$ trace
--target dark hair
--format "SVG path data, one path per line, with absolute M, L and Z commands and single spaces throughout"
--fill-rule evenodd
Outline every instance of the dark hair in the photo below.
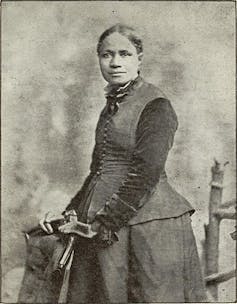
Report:
M 135 47 L 137 51 L 137 54 L 139 54 L 143 52 L 143 49 L 142 40 L 136 32 L 135 29 L 129 26 L 123 24 L 119 24 L 119 23 L 109 28 L 103 32 L 99 39 L 97 46 L 97 54 L 99 55 L 102 44 L 105 38 L 112 34 L 113 33 L 118 33 L 126 37 Z

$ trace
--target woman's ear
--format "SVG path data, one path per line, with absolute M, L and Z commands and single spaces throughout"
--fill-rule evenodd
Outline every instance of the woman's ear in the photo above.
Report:
M 138 56 L 138 62 L 139 60 L 138 67 L 138 71 L 140 71 L 140 67 L 142 62 L 143 54 L 144 53 L 139 53 Z
M 141 63 L 143 57 L 143 53 L 139 53 L 138 55 L 138 59 Z

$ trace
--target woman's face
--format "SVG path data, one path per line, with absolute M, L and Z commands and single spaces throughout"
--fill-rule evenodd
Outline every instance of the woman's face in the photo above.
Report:
M 141 63 L 142 54 L 138 55 L 135 46 L 124 36 L 118 33 L 112 33 L 103 40 L 100 50 L 99 59 L 100 67 L 102 74 L 104 78 L 109 84 L 116 85 L 122 85 L 136 78 L 138 74 L 138 69 Z

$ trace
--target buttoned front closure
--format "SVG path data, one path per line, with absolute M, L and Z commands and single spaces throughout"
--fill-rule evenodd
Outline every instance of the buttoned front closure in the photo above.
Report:
M 91 174 L 93 177 L 93 182 L 88 187 L 88 194 L 84 208 L 83 214 L 87 213 L 87 220 L 90 221 L 99 209 L 104 206 L 105 202 L 110 200 L 111 196 L 116 193 L 126 178 L 130 167 L 132 164 L 132 156 L 135 143 L 135 131 L 139 116 L 148 98 L 137 98 L 132 94 L 120 99 L 121 102 L 115 111 L 110 111 L 108 102 L 102 111 L 96 129 L 96 138 L 91 167 Z M 116 101 L 111 100 L 114 104 Z
M 110 121 L 108 118 L 105 123 L 104 130 L 104 136 L 103 134 L 104 139 L 103 142 L 104 146 L 102 150 L 104 152 L 101 155 L 100 165 L 101 163 L 101 169 L 103 168 L 102 166 L 104 162 L 104 157 L 106 156 L 106 152 L 107 136 L 108 126 Z
M 110 202 L 113 194 L 120 194 L 124 186 L 127 185 L 129 190 L 130 200 L 134 198 L 133 194 L 135 190 L 140 189 L 143 191 L 146 185 L 144 181 L 139 178 L 139 184 L 134 184 L 131 177 L 136 175 L 136 169 L 140 167 L 139 159 L 134 152 L 139 152 L 136 147 L 137 126 L 141 115 L 146 107 L 151 101 L 156 100 L 160 93 L 151 85 L 145 84 L 138 89 L 134 95 L 125 95 L 116 112 L 108 112 L 108 103 L 102 111 L 97 125 L 95 143 L 90 171 L 91 171 L 84 184 L 81 190 L 72 202 L 77 205 L 78 214 L 88 222 L 92 222 L 98 211 L 104 208 L 106 202 Z M 160 218 L 175 217 L 191 209 L 187 202 L 170 188 L 164 187 L 167 182 L 163 182 L 161 188 L 164 189 L 153 193 L 146 205 L 141 208 L 142 213 L 133 220 L 137 223 Z M 138 159 L 138 163 L 134 162 L 134 158 Z M 125 203 L 127 199 L 121 196 Z M 166 112 L 157 115 L 166 115 Z M 139 206 L 141 206 L 140 201 L 138 200 Z M 149 141 L 147 145 L 149 151 Z M 150 176 L 144 176 L 145 179 Z
M 135 130 L 136 122 L 138 121 L 132 118 L 137 116 L 143 107 L 142 103 L 139 105 L 129 100 L 129 97 L 125 97 L 123 101 L 116 112 L 111 113 L 109 110 L 107 105 L 102 112 L 97 126 L 96 135 L 96 146 L 97 164 L 95 167 L 98 176 L 104 180 L 116 176 L 125 176 L 132 160 L 132 154 L 135 142 L 135 133 L 130 130 Z
M 94 165 L 92 166 L 95 171 L 95 176 L 93 190 L 93 199 L 87 207 L 88 209 L 87 213 L 88 221 L 90 221 L 98 210 L 104 205 L 106 201 L 109 201 L 113 193 L 117 191 L 122 182 L 126 177 L 131 164 L 132 154 L 132 148 L 131 144 L 135 139 L 132 142 L 130 130 L 131 128 L 130 124 L 135 122 L 132 120 L 126 123 L 126 127 L 124 124 L 124 119 L 122 119 L 122 125 L 120 125 L 120 117 L 126 116 L 128 104 L 126 102 L 119 107 L 118 111 L 114 114 L 110 114 L 106 106 L 102 112 L 96 130 L 96 136 L 95 157 L 93 157 L 93 161 Z

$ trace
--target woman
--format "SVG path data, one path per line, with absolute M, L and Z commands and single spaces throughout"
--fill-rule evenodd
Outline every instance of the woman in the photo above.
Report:
M 78 220 L 59 227 L 60 232 L 64 234 L 73 234 L 77 236 L 74 246 L 75 252 L 71 268 L 67 301 L 71 303 L 95 303 L 162 302 L 200 302 L 205 300 L 205 295 L 195 241 L 190 222 L 190 216 L 194 211 L 190 204 L 169 185 L 165 171 L 165 164 L 169 150 L 171 149 L 178 124 L 176 115 L 169 101 L 161 91 L 151 84 L 144 81 L 140 75 L 140 69 L 143 53 L 142 41 L 131 27 L 117 24 L 104 32 L 99 39 L 97 50 L 102 75 L 107 82 L 106 93 L 107 104 L 102 111 L 96 129 L 96 141 L 89 174 L 81 189 L 71 201 L 65 212 L 76 210 Z M 55 218 L 48 214 L 41 222 L 41 226 L 48 234 L 53 232 L 50 221 Z

